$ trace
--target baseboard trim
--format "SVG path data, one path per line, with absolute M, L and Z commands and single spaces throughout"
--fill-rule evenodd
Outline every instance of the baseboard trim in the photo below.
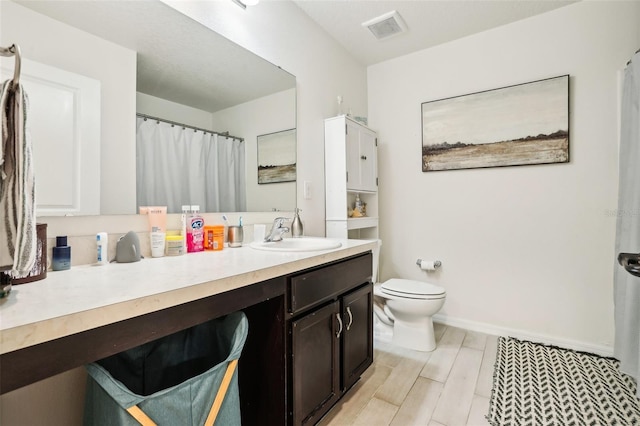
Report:
M 434 322 L 440 323 L 445 325 L 483 333 L 492 335 L 513 337 L 518 339 L 527 340 L 584 352 L 593 353 L 602 356 L 609 357 L 613 357 L 613 347 L 602 345 L 596 345 L 589 343 L 567 339 L 558 338 L 558 337 L 511 328 L 457 318 L 436 314 L 433 318 Z

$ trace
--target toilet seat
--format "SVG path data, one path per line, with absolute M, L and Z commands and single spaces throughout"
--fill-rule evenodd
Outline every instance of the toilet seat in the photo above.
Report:
M 391 279 L 379 285 L 381 293 L 388 295 L 402 298 L 426 300 L 433 299 L 441 299 L 446 297 L 445 289 L 436 285 L 424 282 L 404 279 Z

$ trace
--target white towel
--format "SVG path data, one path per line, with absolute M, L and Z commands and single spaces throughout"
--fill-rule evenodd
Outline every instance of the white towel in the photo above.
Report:
M 12 80 L 3 83 L 0 89 L 0 110 L 2 126 L 2 138 L 0 146 L 0 270 L 9 270 L 12 277 L 19 278 L 28 275 L 32 268 L 36 257 L 35 185 L 31 141 L 27 129 L 28 107 L 28 98 L 21 85 L 13 85 Z

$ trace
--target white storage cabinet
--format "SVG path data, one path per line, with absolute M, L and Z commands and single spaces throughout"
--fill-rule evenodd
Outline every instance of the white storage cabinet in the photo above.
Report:
M 375 131 L 345 115 L 325 119 L 325 155 L 326 237 L 334 238 L 378 239 L 378 187 L 377 164 L 377 135 Z M 367 217 L 348 218 L 348 211 L 354 207 L 357 193 L 366 205 Z

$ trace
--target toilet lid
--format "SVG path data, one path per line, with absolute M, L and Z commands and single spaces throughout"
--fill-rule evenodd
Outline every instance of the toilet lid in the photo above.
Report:
M 412 298 L 421 297 L 421 298 L 439 296 L 444 297 L 445 293 L 445 289 L 436 285 L 424 282 L 402 279 L 390 279 L 381 285 L 382 291 L 392 295 L 403 297 L 408 297 Z

